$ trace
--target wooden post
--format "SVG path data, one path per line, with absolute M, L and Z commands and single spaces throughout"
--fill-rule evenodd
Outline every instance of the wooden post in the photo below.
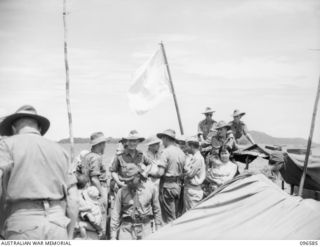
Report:
M 303 194 L 303 190 L 306 176 L 308 163 L 310 153 L 312 142 L 313 135 L 315 124 L 316 117 L 318 104 L 319 100 L 320 90 L 320 79 L 319 77 L 318 88 L 316 95 L 316 98 L 314 106 L 311 124 L 310 132 L 308 140 L 307 149 L 304 163 L 303 172 L 301 178 L 299 187 L 298 196 L 302 196 Z
M 67 22 L 66 18 L 67 12 L 66 0 L 63 0 L 63 15 L 64 35 L 64 56 L 66 75 L 66 100 L 68 115 L 69 130 L 70 146 L 70 150 L 71 162 L 73 162 L 74 156 L 74 140 L 73 136 L 72 119 L 71 109 L 70 98 L 70 84 L 69 71 L 67 41 Z
M 174 88 L 173 83 L 169 66 L 165 50 L 163 42 L 160 42 L 161 49 L 163 54 L 165 63 L 167 70 L 170 84 L 171 88 L 171 92 L 172 92 L 175 105 L 177 115 L 180 129 L 181 136 L 182 135 L 184 134 L 182 123 L 182 122 L 181 118 L 178 104 Z

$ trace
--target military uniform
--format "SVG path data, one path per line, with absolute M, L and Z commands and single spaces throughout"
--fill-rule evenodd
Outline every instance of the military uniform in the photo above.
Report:
M 128 149 L 125 149 L 122 153 L 118 154 L 114 160 L 110 168 L 110 171 L 118 173 L 120 179 L 122 178 L 120 177 L 125 177 L 125 173 L 127 169 L 127 164 L 132 163 L 136 164 L 138 166 L 143 170 L 145 170 L 145 166 L 148 166 L 152 164 L 152 160 L 143 154 L 144 153 L 136 149 L 133 157 L 130 153 Z
M 103 164 L 102 159 L 102 155 L 93 152 L 89 152 L 84 158 L 84 161 L 81 167 L 81 173 L 85 175 L 90 183 L 90 185 L 91 185 L 95 186 L 92 184 L 92 178 L 94 177 L 98 177 L 100 182 L 101 188 L 101 189 L 105 191 L 106 194 L 108 194 L 107 178 L 107 174 L 105 166 Z M 103 201 L 101 201 L 102 217 L 102 229 L 103 235 L 106 231 L 107 214 L 107 210 L 106 206 L 103 206 Z
M 178 215 L 179 211 L 179 207 L 180 197 L 182 186 L 182 176 L 186 158 L 185 155 L 181 149 L 175 145 L 170 145 L 164 149 L 161 155 L 159 162 L 159 166 L 164 168 L 165 172 L 160 181 L 160 205 L 161 205 L 163 221 L 166 223 L 173 221 Z
M 205 119 L 201 121 L 200 121 L 198 125 L 198 133 L 201 133 L 203 135 L 203 139 L 206 140 L 210 131 L 216 127 L 217 123 L 215 120 L 211 119 L 209 120 Z
M 91 152 L 85 156 L 83 164 L 81 166 L 81 173 L 86 175 L 89 181 L 91 182 L 92 177 L 98 176 L 100 181 L 101 185 L 105 184 L 107 180 L 107 176 L 106 169 L 102 162 L 102 155 L 92 152 Z
M 145 154 L 147 158 L 148 158 L 152 161 L 152 165 L 151 170 L 150 168 L 151 173 L 158 169 L 158 167 L 157 165 L 159 161 L 161 154 L 161 152 L 157 151 L 159 152 L 154 153 L 149 150 Z M 157 189 L 159 189 L 159 185 L 160 179 L 158 177 L 154 177 L 150 175 L 149 174 L 150 179 Z
M 206 177 L 206 168 L 204 160 L 199 150 L 186 162 L 186 164 L 184 168 L 185 179 L 184 184 L 184 212 L 189 210 L 202 200 L 203 196 L 203 191 L 201 187 L 201 186 L 204 181 Z
M 0 143 L 0 168 L 4 174 L 4 199 L 6 206 L 6 219 L 3 232 L 5 239 L 68 239 L 67 232 L 67 226 L 70 221 L 66 216 L 66 198 L 68 189 L 77 183 L 74 175 L 69 172 L 69 158 L 67 154 L 60 145 L 55 142 L 50 141 L 42 137 L 38 131 L 26 129 L 19 132 L 19 134 L 3 139 Z
M 141 183 L 136 190 L 132 190 L 128 187 L 121 188 L 118 192 L 115 200 L 115 204 L 111 214 L 111 239 L 116 239 L 118 234 L 118 240 L 131 240 L 141 239 L 153 232 L 151 223 L 153 218 L 157 229 L 161 224 L 161 211 L 158 196 L 158 192 L 149 180 L 145 182 L 141 181 Z
M 142 151 L 136 150 L 133 156 L 130 154 L 128 149 L 125 149 L 124 151 L 119 154 L 117 154 L 112 163 L 110 169 L 110 173 L 114 172 L 118 174 L 120 181 L 123 181 L 122 178 L 126 177 L 127 165 L 131 163 L 132 163 L 138 166 L 143 170 L 147 169 L 146 168 L 145 166 L 151 165 L 152 161 L 152 160 L 145 156 Z M 111 179 L 110 186 L 110 193 L 114 198 L 119 189 L 118 185 L 114 179 Z M 111 207 L 113 208 L 113 200 L 111 203 Z
M 248 131 L 247 128 L 246 124 L 244 122 L 240 121 L 238 123 L 234 121 L 231 121 L 229 124 L 230 126 L 234 136 L 236 140 L 239 139 L 244 135 L 246 135 Z

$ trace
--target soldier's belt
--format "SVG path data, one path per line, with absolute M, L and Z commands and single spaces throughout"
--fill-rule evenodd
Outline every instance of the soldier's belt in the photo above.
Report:
M 9 214 L 11 214 L 16 211 L 22 209 L 39 209 L 46 210 L 52 207 L 57 206 L 61 206 L 64 210 L 66 207 L 66 202 L 64 199 L 56 200 L 47 200 L 38 199 L 34 200 L 21 200 L 13 202 L 10 202 L 8 205 Z
M 167 183 L 178 183 L 182 181 L 180 177 L 176 176 L 168 177 L 169 176 L 166 176 L 162 177 L 162 182 Z
M 126 223 L 139 224 L 146 224 L 150 222 L 152 222 L 150 221 L 154 218 L 151 216 L 148 216 L 144 217 L 139 217 L 134 220 L 134 219 L 130 217 L 126 217 L 122 218 L 122 222 Z

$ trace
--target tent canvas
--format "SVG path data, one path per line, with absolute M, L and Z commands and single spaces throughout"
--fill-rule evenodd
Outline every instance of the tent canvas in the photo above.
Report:
M 302 174 L 305 155 L 301 155 L 285 153 L 284 156 L 284 161 L 285 159 L 284 165 L 280 170 L 282 176 L 286 183 L 294 185 L 299 186 Z M 311 155 L 309 159 L 306 180 L 304 186 L 304 188 L 311 190 L 315 190 L 320 191 L 320 158 Z
M 210 239 L 214 240 L 255 239 L 261 240 L 276 239 L 320 239 L 320 202 L 310 199 L 303 199 L 300 197 L 290 196 L 275 185 L 262 174 L 243 174 L 221 187 L 218 191 L 213 193 L 205 200 L 173 222 L 167 225 L 148 237 L 154 239 L 172 240 L 177 239 L 181 240 L 186 239 Z

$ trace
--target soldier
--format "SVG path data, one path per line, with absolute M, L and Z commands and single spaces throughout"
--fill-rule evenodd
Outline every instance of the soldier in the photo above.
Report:
M 205 164 L 204 159 L 201 154 L 199 148 L 200 148 L 200 144 L 197 138 L 191 137 L 186 140 L 187 148 L 191 155 L 191 157 L 186 163 L 184 170 L 184 177 L 185 175 L 184 184 L 184 212 L 189 210 L 202 200 L 204 194 L 201 186 L 204 181 L 206 177 L 206 168 Z
M 88 150 L 82 150 L 76 158 L 74 159 L 72 167 L 72 172 L 77 173 L 79 169 L 81 169 L 83 165 L 85 157 L 89 152 Z
M 104 153 L 106 140 L 105 135 L 101 132 L 94 132 L 90 137 L 91 151 L 84 158 L 84 162 L 81 173 L 86 175 L 90 185 L 94 186 L 98 189 L 100 196 L 100 200 L 103 206 L 102 211 L 103 216 L 102 225 L 102 235 L 106 234 L 106 228 L 108 201 L 108 193 L 107 178 L 106 169 L 102 161 L 102 157 Z
M 161 155 L 159 163 L 158 176 L 162 178 L 160 178 L 160 203 L 162 211 L 163 220 L 166 224 L 172 221 L 178 216 L 179 211 L 179 207 L 180 197 L 182 189 L 182 180 L 183 168 L 185 164 L 185 155 L 181 149 L 176 145 L 176 139 L 174 130 L 169 129 L 156 135 L 161 139 L 164 146 L 164 149 Z
M 234 110 L 233 115 L 232 115 L 234 120 L 229 123 L 230 126 L 236 141 L 238 144 L 239 140 L 244 136 L 253 146 L 255 144 L 254 141 L 251 136 L 248 132 L 246 124 L 240 119 L 246 114 L 245 112 L 241 112 L 238 110 Z
M 161 211 L 158 196 L 158 192 L 148 179 L 142 176 L 143 171 L 135 164 L 129 163 L 125 172 L 124 173 L 125 175 L 123 179 L 126 182 L 127 186 L 121 188 L 118 192 L 115 200 L 115 204 L 111 214 L 111 239 L 116 240 L 118 235 L 118 240 L 137 240 L 142 239 L 153 232 L 151 223 L 154 218 L 156 231 L 161 225 Z
M 156 137 L 152 137 L 147 144 L 148 148 L 148 149 L 146 152 L 146 157 L 148 157 L 152 162 L 152 164 L 148 170 L 147 168 L 149 176 L 152 182 L 158 190 L 159 188 L 159 179 L 157 176 L 158 166 L 158 162 L 160 158 L 160 146 L 161 140 Z
M 76 177 L 70 172 L 71 168 L 68 155 L 64 149 L 57 143 L 46 139 L 42 137 L 49 129 L 50 123 L 48 119 L 42 116 L 38 115 L 34 107 L 26 105 L 18 109 L 17 112 L 6 117 L 0 125 L 0 134 L 9 137 L 4 139 L 0 143 L 0 184 L 4 186 L 0 191 L 0 197 L 2 197 L 2 202 L 0 206 L 6 206 L 0 210 L 0 215 L 6 217 L 3 231 L 4 239 L 22 240 L 39 239 L 72 239 L 73 233 L 78 213 L 78 196 L 76 186 Z
M 138 144 L 144 141 L 146 139 L 138 135 L 140 134 L 136 131 L 131 131 L 128 136 L 122 139 L 126 143 L 126 147 L 123 152 L 117 155 L 112 164 L 110 168 L 112 178 L 116 184 L 119 188 L 125 186 L 124 180 L 122 179 L 125 175 L 124 173 L 126 169 L 126 165 L 129 163 L 133 163 L 140 167 L 145 171 L 147 166 L 151 165 L 152 163 L 151 159 L 150 159 L 144 155 L 141 151 L 137 150 L 137 148 Z
M 217 123 L 216 121 L 212 119 L 212 116 L 215 111 L 214 111 L 209 107 L 207 107 L 203 113 L 201 113 L 205 115 L 205 119 L 199 122 L 198 127 L 198 131 L 199 141 L 202 142 L 206 140 L 207 140 L 209 132 L 213 129 L 214 129 Z
M 147 153 L 146 151 L 146 156 L 152 160 L 158 160 L 160 157 L 160 148 L 161 140 L 156 137 L 152 137 L 147 144 L 148 148 Z
M 228 146 L 234 151 L 238 149 L 238 147 L 234 139 L 234 137 L 232 133 L 230 125 L 223 121 L 219 121 L 219 122 L 215 128 L 217 132 L 216 136 L 213 136 L 211 142 L 212 150 L 211 154 L 217 155 L 219 151 L 219 149 L 222 145 L 226 145 Z

